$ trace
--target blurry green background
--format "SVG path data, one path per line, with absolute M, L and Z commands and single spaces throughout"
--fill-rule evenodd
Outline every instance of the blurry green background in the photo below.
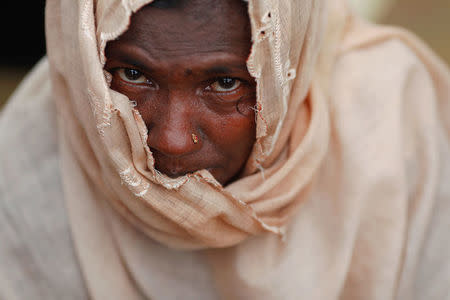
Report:
M 24 16 L 21 12 L 20 17 L 13 14 L 4 14 L 0 20 L 0 28 L 2 28 L 2 45 L 0 52 L 0 109 L 26 74 L 32 67 L 45 53 L 44 22 L 44 0 L 35 0 L 26 3 L 29 14 Z M 440 56 L 450 64 L 450 0 L 349 0 L 357 6 L 358 11 L 375 21 L 381 23 L 403 26 L 414 32 L 427 42 Z M 19 1 L 14 1 L 10 4 L 18 7 L 8 11 L 23 11 L 22 7 L 24 4 Z M 391 5 L 383 4 L 383 8 L 379 5 L 383 2 Z

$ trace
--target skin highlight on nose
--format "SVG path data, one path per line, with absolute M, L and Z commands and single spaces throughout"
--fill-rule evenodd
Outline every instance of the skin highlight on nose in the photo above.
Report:
M 194 129 L 188 116 L 176 115 L 161 119 L 163 119 L 159 124 L 152 128 L 152 134 L 148 141 L 150 148 L 158 151 L 162 154 L 168 157 L 180 157 L 190 155 L 199 150 L 201 146 L 197 143 L 194 143 L 192 139 L 192 133 L 199 131 Z

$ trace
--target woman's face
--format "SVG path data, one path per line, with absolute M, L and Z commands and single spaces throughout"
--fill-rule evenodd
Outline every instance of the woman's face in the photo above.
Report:
M 148 129 L 148 144 L 154 156 L 156 169 L 171 177 L 178 177 L 202 169 L 208 169 L 220 183 L 225 184 L 238 174 L 248 158 L 255 140 L 255 118 L 253 108 L 255 104 L 255 82 L 248 72 L 246 64 L 251 45 L 251 34 L 246 5 L 240 0 L 189 0 L 181 1 L 167 0 L 155 2 L 143 8 L 132 16 L 129 30 L 118 39 L 109 43 L 106 50 L 107 62 L 105 67 L 113 76 L 111 87 L 134 101 Z

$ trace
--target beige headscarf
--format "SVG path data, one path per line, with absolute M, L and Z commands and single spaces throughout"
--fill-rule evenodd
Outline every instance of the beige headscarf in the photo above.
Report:
M 303 103 L 309 90 L 326 16 L 326 10 L 322 1 L 308 1 L 299 5 L 292 1 L 277 2 L 275 6 L 263 1 L 250 2 L 250 9 L 254 44 L 247 66 L 257 82 L 257 141 L 246 168 L 246 177 L 233 183 L 225 189 L 205 170 L 175 180 L 155 171 L 153 159 L 146 142 L 147 138 L 146 128 L 138 112 L 131 107 L 129 99 L 108 88 L 108 75 L 102 70 L 105 61 L 104 50 L 107 42 L 117 37 L 126 30 L 131 13 L 151 1 L 85 1 L 78 4 L 48 3 L 48 46 L 56 97 L 65 99 L 58 102 L 61 119 L 62 137 L 70 150 L 67 159 L 77 160 L 86 174 L 85 183 L 95 187 L 92 201 L 104 198 L 130 222 L 154 239 L 173 247 L 184 248 L 227 247 L 240 242 L 249 235 L 270 232 L 281 235 L 285 224 L 302 199 L 300 194 L 304 193 L 327 148 L 328 129 L 325 99 L 316 89 L 311 91 L 310 113 Z M 60 14 L 65 18 L 52 19 Z M 69 198 L 79 196 L 67 194 Z M 308 131 L 303 139 L 307 125 Z
M 83 275 L 92 299 L 215 299 L 339 299 L 413 299 L 419 275 L 433 272 L 420 265 L 426 230 L 432 223 L 433 207 L 449 200 L 450 190 L 443 183 L 449 180 L 450 78 L 447 68 L 428 50 L 406 32 L 390 29 L 378 29 L 353 18 L 341 1 L 249 0 L 253 42 L 248 68 L 257 81 L 257 140 L 242 178 L 223 188 L 205 169 L 175 180 L 155 171 L 153 158 L 146 143 L 147 133 L 142 119 L 126 97 L 109 89 L 110 75 L 103 70 L 105 44 L 125 31 L 132 14 L 151 0 L 91 0 L 69 1 L 47 0 L 47 30 L 48 52 L 54 100 L 57 106 L 64 192 L 74 241 Z M 424 287 L 421 293 L 432 293 Z

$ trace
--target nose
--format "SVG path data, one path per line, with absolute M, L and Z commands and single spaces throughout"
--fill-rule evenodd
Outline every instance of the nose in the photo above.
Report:
M 163 115 L 154 117 L 156 118 L 152 121 L 152 125 L 149 129 L 148 140 L 148 145 L 153 151 L 156 150 L 165 156 L 174 158 L 184 156 L 196 152 L 201 146 L 201 141 L 199 132 L 196 129 L 195 122 L 192 118 L 188 104 L 175 101 L 169 101 L 167 105 Z

